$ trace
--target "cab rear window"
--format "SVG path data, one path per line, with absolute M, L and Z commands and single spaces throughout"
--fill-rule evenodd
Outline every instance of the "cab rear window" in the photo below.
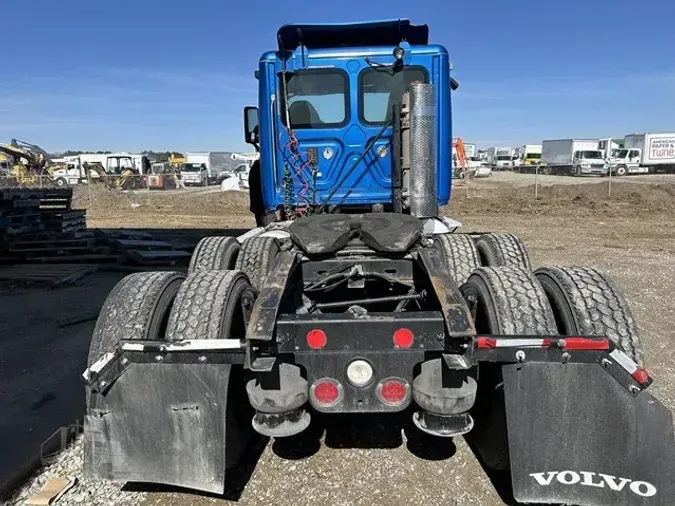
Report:
M 389 69 L 369 68 L 362 71 L 359 78 L 359 117 L 364 124 L 381 124 L 390 119 L 393 105 L 400 104 L 402 95 L 413 82 L 428 83 L 428 72 L 422 67 L 405 67 L 402 71 L 392 73 Z
M 292 129 L 323 128 L 331 128 L 343 126 L 349 121 L 349 80 L 347 75 L 344 71 L 337 69 L 309 69 L 286 74 L 288 106 Z M 283 91 L 283 81 L 280 76 L 280 115 L 285 125 L 286 122 L 285 97 Z

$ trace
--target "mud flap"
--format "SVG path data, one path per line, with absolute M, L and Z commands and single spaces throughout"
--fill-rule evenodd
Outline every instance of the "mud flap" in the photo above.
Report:
M 228 391 L 231 381 L 232 365 L 182 364 L 133 364 L 117 379 L 104 394 L 94 394 L 85 421 L 85 471 L 96 477 L 118 481 L 152 482 L 179 486 L 221 494 L 224 490 L 227 461 L 240 456 L 241 448 L 226 448 L 226 442 L 235 441 L 245 445 L 247 441 L 236 433 L 240 427 L 231 423 L 227 424 Z
M 509 449 L 514 497 L 518 502 L 588 505 L 675 505 L 675 447 L 672 416 L 668 409 L 645 390 L 634 397 L 598 364 L 567 364 L 527 363 L 503 367 L 504 388 Z

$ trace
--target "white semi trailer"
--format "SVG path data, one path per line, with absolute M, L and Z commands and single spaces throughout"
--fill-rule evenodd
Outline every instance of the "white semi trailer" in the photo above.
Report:
M 542 153 L 541 157 L 542 169 L 545 173 L 552 174 L 581 175 L 591 174 L 598 175 L 607 175 L 609 171 L 609 166 L 606 161 L 603 153 L 599 148 L 597 139 L 561 139 L 557 140 L 545 140 L 542 144 Z
M 624 147 L 620 149 L 615 149 L 611 155 L 610 162 L 613 173 L 619 176 L 630 174 L 665 172 L 675 173 L 675 133 L 645 133 L 643 134 L 630 134 L 625 137 Z

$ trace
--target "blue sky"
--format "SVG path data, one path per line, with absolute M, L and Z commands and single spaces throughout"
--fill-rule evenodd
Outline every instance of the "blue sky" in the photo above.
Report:
M 253 71 L 262 52 L 274 48 L 276 28 L 287 22 L 355 21 L 404 17 L 430 25 L 432 42 L 448 46 L 461 88 L 453 96 L 455 134 L 482 146 L 541 142 L 543 138 L 613 136 L 639 131 L 675 130 L 675 3 L 670 0 L 567 0 L 563 2 L 532 0 L 455 2 L 444 0 L 342 0 L 338 3 L 318 0 L 296 0 L 289 2 L 218 0 L 59 0 L 6 1 L 0 21 L 0 34 L 6 59 L 0 69 L 0 143 L 13 137 L 37 143 L 49 150 L 79 149 L 232 150 L 247 149 L 242 141 L 242 107 L 257 102 Z

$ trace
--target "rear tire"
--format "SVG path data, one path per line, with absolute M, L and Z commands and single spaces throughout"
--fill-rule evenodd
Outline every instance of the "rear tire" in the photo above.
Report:
M 145 272 L 132 274 L 122 279 L 113 289 L 104 303 L 94 329 L 88 355 L 88 368 L 106 353 L 113 350 L 122 339 L 141 340 L 162 340 L 172 304 L 185 277 L 183 273 L 171 272 Z M 87 386 L 87 408 L 90 404 L 91 390 Z
M 606 336 L 620 349 L 641 367 L 644 367 L 644 353 L 638 335 L 637 327 L 628 303 L 623 295 L 610 278 L 593 268 L 553 268 L 539 268 L 535 273 L 544 290 L 553 309 L 557 322 L 558 332 L 563 335 Z
M 445 264 L 448 270 L 455 280 L 458 286 L 463 285 L 475 269 L 481 265 L 477 248 L 473 240 L 469 235 L 463 234 L 440 234 L 435 236 L 441 250 L 445 259 Z
M 206 237 L 200 240 L 195 249 L 191 258 L 188 270 L 188 275 L 199 271 L 228 270 L 234 269 L 236 261 L 240 248 L 239 242 L 234 237 L 228 237 L 215 236 L 211 237 Z
M 246 273 L 252 285 L 260 292 L 271 266 L 280 250 L 278 241 L 272 237 L 264 237 L 256 236 L 246 239 L 243 243 L 236 262 L 236 269 L 240 270 Z
M 184 282 L 176 297 L 167 323 L 166 336 L 167 341 L 173 341 L 204 339 L 244 339 L 248 316 L 248 312 L 253 306 L 255 295 L 248 278 L 242 271 L 203 271 L 192 274 Z
M 251 309 L 255 301 L 255 292 L 245 274 L 239 271 L 202 271 L 190 275 L 183 284 L 177 295 L 167 324 L 166 337 L 167 341 L 175 342 L 183 340 L 206 339 L 239 339 L 244 342 Z M 225 420 L 225 450 L 226 468 L 230 469 L 236 466 L 253 433 L 251 422 L 253 411 L 246 397 L 244 371 L 242 365 L 230 365 L 224 364 L 219 366 L 228 379 Z M 213 402 L 223 402 L 220 398 Z
M 533 273 L 523 267 L 501 267 L 491 268 L 481 267 L 474 272 L 461 290 L 468 302 L 475 297 L 475 323 L 477 334 L 544 335 L 553 335 L 557 332 L 555 318 L 544 292 Z M 510 469 L 510 462 L 506 426 L 505 403 L 502 381 L 501 366 L 481 366 L 481 377 L 479 383 L 477 401 L 473 411 L 475 418 L 475 427 L 467 436 L 470 442 L 486 467 L 497 471 Z
M 482 265 L 492 267 L 522 267 L 527 269 L 531 269 L 531 263 L 526 248 L 520 239 L 516 236 L 512 234 L 505 234 L 491 233 L 480 236 L 476 244 Z

